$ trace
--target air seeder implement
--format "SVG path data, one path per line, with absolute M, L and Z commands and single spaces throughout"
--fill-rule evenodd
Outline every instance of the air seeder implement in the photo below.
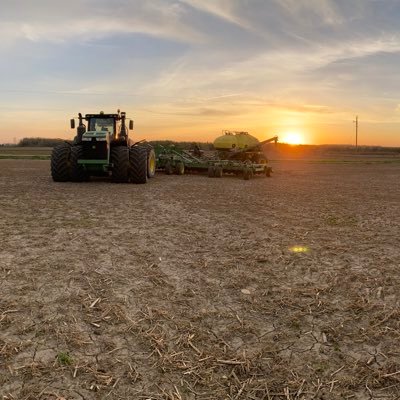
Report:
M 51 172 L 53 180 L 58 182 L 73 181 L 79 182 L 88 180 L 90 176 L 110 176 L 113 182 L 122 183 L 126 182 L 139 183 L 146 183 L 148 179 L 154 176 L 156 165 L 155 154 L 152 147 L 144 141 L 133 143 L 129 137 L 129 130 L 133 130 L 133 121 L 129 119 L 129 128 L 126 124 L 126 113 L 119 111 L 115 114 L 106 114 L 102 111 L 98 114 L 87 114 L 83 117 L 79 112 L 77 133 L 72 143 L 66 142 L 54 148 L 51 157 Z M 75 119 L 71 119 L 71 128 L 75 129 Z
M 257 175 L 271 177 L 272 169 L 268 164 L 268 160 L 262 146 L 273 141 L 276 145 L 278 139 L 277 135 L 261 142 L 256 138 L 245 132 L 238 132 L 224 131 L 224 135 L 217 137 L 214 141 L 213 146 L 215 150 L 204 154 L 198 147 L 191 151 L 180 150 L 172 148 L 162 148 L 157 157 L 157 169 L 164 170 L 167 175 L 175 173 L 179 175 L 183 175 L 187 171 L 207 172 L 209 177 L 222 177 L 224 173 L 242 176 L 246 181 Z

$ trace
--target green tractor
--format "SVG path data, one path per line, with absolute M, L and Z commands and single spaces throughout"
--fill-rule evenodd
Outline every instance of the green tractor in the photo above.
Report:
M 118 183 L 132 182 L 142 184 L 155 175 L 156 162 L 154 150 L 152 146 L 142 141 L 133 144 L 128 137 L 128 131 L 133 129 L 133 121 L 129 119 L 129 130 L 126 124 L 126 113 L 119 111 L 115 114 L 106 114 L 102 111 L 98 114 L 86 114 L 84 118 L 79 112 L 79 124 L 77 128 L 77 134 L 72 143 L 66 142 L 54 148 L 51 157 L 51 174 L 54 181 L 59 182 L 73 181 L 79 182 L 88 180 L 90 176 L 111 176 L 112 181 Z M 71 119 L 71 128 L 75 129 L 75 119 Z M 84 123 L 85 119 L 87 127 Z

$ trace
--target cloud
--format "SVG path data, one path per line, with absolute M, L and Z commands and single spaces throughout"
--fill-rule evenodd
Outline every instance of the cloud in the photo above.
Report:
M 340 25 L 346 20 L 345 16 L 341 11 L 338 3 L 330 0 L 279 0 L 277 2 L 288 14 L 297 19 L 306 17 L 306 21 L 311 21 L 315 22 L 316 18 L 319 24 L 334 25 Z M 353 0 L 354 4 L 358 0 Z
M 201 107 L 199 108 L 195 106 L 191 107 L 187 107 L 183 108 L 179 107 L 171 107 L 168 109 L 164 109 L 164 111 L 160 111 L 156 109 L 139 109 L 142 111 L 147 112 L 153 114 L 166 115 L 190 117 L 206 117 L 217 118 L 223 116 L 230 116 L 246 114 L 243 108 L 241 110 L 237 109 L 229 109 L 227 108 L 221 109 L 206 107 Z
M 362 110 L 373 121 L 398 118 L 398 94 L 397 71 L 400 58 L 400 3 L 395 1 L 351 0 L 151 0 L 71 0 L 67 2 L 50 0 L 20 1 L 3 0 L 0 15 L 0 63 L 1 89 L 8 97 L 0 102 L 0 109 L 21 107 L 25 110 L 54 108 L 74 111 L 77 107 L 98 109 L 124 107 L 165 118 L 162 123 L 172 116 L 187 120 L 190 127 L 192 116 L 198 126 L 203 119 L 216 122 L 242 117 L 262 125 L 278 114 L 326 121 Z
M 268 107 L 275 108 L 280 110 L 285 111 L 300 113 L 324 114 L 331 114 L 338 111 L 333 111 L 330 107 L 321 105 L 296 104 L 292 104 L 276 103 L 272 102 L 265 105 Z
M 235 12 L 235 1 L 227 0 L 179 0 L 183 3 L 191 6 L 200 10 L 211 14 L 229 22 L 237 25 L 244 28 L 248 29 L 250 27 L 241 19 L 239 14 Z
M 182 41 L 201 41 L 203 36 L 184 23 L 185 9 L 179 3 L 156 0 L 145 2 L 134 0 L 130 2 L 117 1 L 121 6 L 116 8 L 114 3 L 96 2 L 90 7 L 92 2 L 72 0 L 68 2 L 68 7 L 58 2 L 39 0 L 34 3 L 27 3 L 20 13 L 16 12 L 15 6 L 9 6 L 9 13 L 0 18 L 7 22 L 3 25 L 0 32 L 9 38 L 20 39 L 26 39 L 33 42 L 64 42 L 70 40 L 88 40 L 106 37 L 115 34 L 140 33 Z

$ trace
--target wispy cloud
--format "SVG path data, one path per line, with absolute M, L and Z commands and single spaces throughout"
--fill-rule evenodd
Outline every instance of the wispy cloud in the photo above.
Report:
M 10 117 L 5 109 L 43 110 L 55 108 L 75 113 L 78 107 L 85 110 L 124 107 L 138 113 L 146 124 L 156 132 L 177 121 L 187 130 L 215 129 L 222 120 L 234 121 L 236 127 L 265 130 L 269 126 L 310 122 L 331 125 L 335 120 L 351 121 L 353 114 L 362 110 L 364 121 L 399 121 L 398 111 L 400 83 L 397 70 L 400 59 L 400 3 L 395 1 L 345 0 L 165 0 L 144 1 L 140 0 L 71 0 L 64 2 L 45 0 L 12 2 L 8 0 L 2 3 L 0 15 L 0 89 L 7 94 L 0 102 L 0 115 L 10 131 L 23 131 L 26 125 Z
M 88 40 L 107 37 L 113 34 L 141 33 L 183 41 L 197 41 L 202 40 L 201 32 L 196 31 L 184 22 L 185 10 L 180 4 L 173 2 L 164 2 L 160 0 L 155 0 L 151 2 L 141 2 L 135 0 L 121 8 L 98 4 L 94 8 L 90 7 L 90 2 L 86 2 L 88 6 L 84 6 L 85 2 L 79 2 L 75 0 L 70 1 L 68 8 L 55 9 L 54 2 L 39 0 L 38 2 L 26 4 L 21 15 L 12 15 L 1 28 L 1 32 L 9 38 L 26 39 L 35 42 L 64 42 L 77 39 Z M 35 13 L 34 10 L 41 10 L 43 13 Z
M 323 114 L 331 114 L 339 110 L 333 111 L 330 107 L 322 105 L 297 104 L 292 104 L 276 103 L 272 102 L 266 104 L 267 107 L 279 109 L 285 111 L 300 113 Z
M 245 23 L 241 18 L 239 13 L 236 13 L 236 2 L 229 0 L 179 0 L 183 3 L 191 6 L 205 12 L 209 13 L 236 25 L 247 29 L 251 27 Z

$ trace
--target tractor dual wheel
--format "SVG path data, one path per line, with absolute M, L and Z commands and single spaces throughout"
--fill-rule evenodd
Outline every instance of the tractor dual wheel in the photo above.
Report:
M 129 150 L 129 177 L 132 183 L 141 184 L 145 184 L 148 179 L 148 151 L 146 147 L 138 145 L 132 146 Z
M 55 182 L 65 182 L 70 180 L 71 176 L 70 171 L 71 163 L 70 159 L 71 153 L 71 147 L 68 143 L 64 143 L 54 147 L 51 156 L 51 173 L 52 177 Z
M 129 181 L 129 176 L 130 158 L 129 149 L 124 146 L 115 146 L 117 147 L 112 147 L 111 152 L 111 161 L 113 165 L 112 172 L 112 182 L 117 183 L 125 183 Z
M 76 145 L 71 147 L 70 160 L 70 166 L 71 180 L 74 182 L 82 182 L 87 180 L 88 178 L 87 174 L 82 165 L 78 164 L 78 160 L 83 158 L 83 146 L 79 145 Z

